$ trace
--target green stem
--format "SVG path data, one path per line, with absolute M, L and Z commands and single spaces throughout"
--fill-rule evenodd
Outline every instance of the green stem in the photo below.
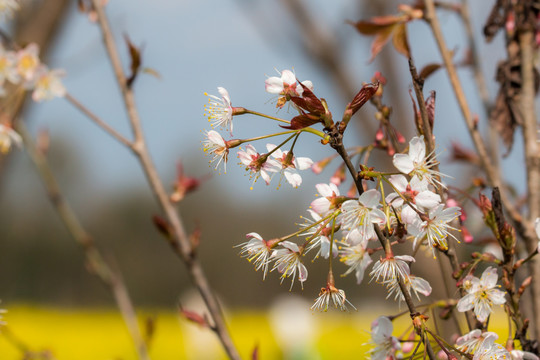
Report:
M 262 117 L 277 121 L 285 123 L 290 124 L 290 122 L 286 120 L 276 117 L 275 117 L 261 113 L 254 111 L 246 109 L 245 108 L 245 113 L 246 113 Z

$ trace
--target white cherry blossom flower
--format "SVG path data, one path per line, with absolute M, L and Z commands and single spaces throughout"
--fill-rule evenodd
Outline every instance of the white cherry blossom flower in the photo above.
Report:
M 242 150 L 238 151 L 238 157 L 242 164 L 246 166 L 246 170 L 249 170 L 251 174 L 254 178 L 253 183 L 255 183 L 259 177 L 262 177 L 266 184 L 268 186 L 272 178 L 271 174 L 281 171 L 281 165 L 275 160 L 268 157 L 264 155 L 259 154 L 256 150 L 252 145 L 248 144 L 245 149 L 245 151 Z
M 399 277 L 405 281 L 409 277 L 410 271 L 409 267 L 408 262 L 415 262 L 415 259 L 411 256 L 405 255 L 397 256 L 382 258 L 376 262 L 370 274 L 371 278 L 370 282 L 374 280 L 379 283 L 383 284 L 387 284 L 395 280 Z
M 468 280 L 467 286 L 465 288 L 468 294 L 459 300 L 457 307 L 458 311 L 463 312 L 474 309 L 475 315 L 480 322 L 485 322 L 493 310 L 492 309 L 493 305 L 503 305 L 506 301 L 504 292 L 497 289 L 496 290 L 498 277 L 497 269 L 493 267 L 489 267 L 483 271 L 481 279 L 471 276 Z
M 9 18 L 11 18 L 16 11 L 20 9 L 20 5 L 18 0 L 0 0 L 0 17 Z
M 392 321 L 387 317 L 381 316 L 371 323 L 371 343 L 375 345 L 374 349 L 370 350 L 370 360 L 393 360 L 397 359 L 396 353 L 401 349 L 401 345 L 399 341 L 396 337 L 392 336 L 393 328 Z
M 310 158 L 304 157 L 296 157 L 289 153 L 289 151 L 283 151 L 277 147 L 273 144 L 267 144 L 267 150 L 271 152 L 271 156 L 280 164 L 283 174 L 288 182 L 295 188 L 301 185 L 302 179 L 297 170 L 303 170 L 310 169 L 313 162 Z
M 23 144 L 21 136 L 10 127 L 0 124 L 0 154 L 4 154 L 8 153 L 13 145 L 14 144 L 20 148 L 21 148 Z
M 411 289 L 419 300 L 420 300 L 419 294 L 426 296 L 430 296 L 432 289 L 428 281 L 420 277 L 418 277 L 410 274 L 402 280 L 410 296 L 411 294 Z M 387 286 L 389 292 L 386 298 L 394 297 L 394 300 L 399 300 L 399 303 L 406 300 L 404 296 L 399 285 L 397 278 L 390 280 Z
M 289 70 L 284 70 L 280 73 L 280 77 L 269 77 L 265 82 L 265 90 L 271 94 L 286 95 L 297 96 L 301 96 L 303 92 L 302 86 L 297 82 L 295 74 Z M 311 81 L 307 80 L 302 82 L 302 84 L 311 90 L 313 89 L 313 85 Z
M 496 360 L 511 359 L 511 354 L 501 345 L 494 342 L 498 339 L 498 335 L 495 333 L 489 333 L 481 344 L 478 349 L 474 354 L 473 360 Z
M 417 177 L 413 177 L 409 183 L 404 175 L 392 175 L 389 180 L 396 189 L 411 203 L 419 206 L 424 209 L 430 209 L 440 204 L 441 200 L 440 196 L 429 190 L 427 179 L 421 179 Z M 394 192 L 386 196 L 386 202 L 397 208 L 401 207 L 404 203 L 403 198 Z
M 206 132 L 206 138 L 203 142 L 203 151 L 207 154 L 213 155 L 213 157 L 210 161 L 210 163 L 216 162 L 215 170 L 217 170 L 220 164 L 223 164 L 224 171 L 226 174 L 226 165 L 228 160 L 229 150 L 227 144 L 223 138 L 218 132 L 212 130 Z
M 319 224 L 312 227 L 303 232 L 302 235 L 308 238 L 313 237 L 306 250 L 307 253 L 314 249 L 319 249 L 314 258 L 321 256 L 326 259 L 328 259 L 330 255 L 330 241 L 329 237 L 331 234 L 333 220 L 329 220 L 323 221 Z M 306 219 L 306 223 L 301 225 L 301 226 L 306 228 L 311 226 L 315 223 L 320 222 L 323 218 L 314 211 L 308 209 L 308 211 L 313 219 L 314 220 Z M 332 248 L 333 257 L 338 256 L 338 247 L 334 241 Z
M 432 169 L 432 167 L 436 166 L 438 163 L 435 158 L 433 153 L 426 155 L 426 149 L 423 134 L 422 136 L 413 138 L 409 143 L 409 150 L 408 154 L 403 154 L 395 153 L 393 159 L 393 164 L 399 171 L 412 177 L 417 177 L 421 180 L 425 178 L 431 184 L 444 186 L 436 177 L 445 176 L 442 174 Z
M 488 335 L 494 333 L 488 332 L 481 333 L 483 332 L 479 329 L 475 329 L 460 337 L 456 341 L 456 348 L 461 351 L 469 354 L 473 354 L 477 351 L 481 344 Z
M 336 309 L 338 308 L 342 311 L 348 311 L 347 304 L 356 310 L 356 309 L 346 298 L 344 290 L 338 289 L 332 285 L 328 285 L 324 288 L 321 288 L 319 295 L 315 302 L 311 308 L 313 310 L 326 312 L 331 302 Z
M 217 87 L 218 91 L 221 97 L 219 97 L 205 93 L 205 95 L 209 97 L 208 101 L 208 105 L 205 105 L 205 109 L 207 113 L 205 115 L 211 123 L 211 126 L 221 127 L 225 128 L 229 126 L 231 135 L 233 130 L 233 110 L 228 92 L 225 88 L 221 87 Z
M 257 233 L 253 232 L 247 234 L 246 237 L 250 240 L 237 246 L 242 246 L 240 254 L 242 257 L 246 257 L 248 261 L 253 263 L 256 271 L 262 268 L 263 274 L 263 280 L 264 280 L 268 271 L 269 263 L 270 256 L 272 251 L 267 241 L 266 241 Z
M 35 82 L 31 85 L 34 89 L 32 95 L 32 99 L 37 102 L 40 102 L 44 100 L 50 100 L 56 97 L 64 97 L 66 93 L 66 90 L 60 79 L 65 75 L 64 70 L 59 69 L 49 70 L 46 66 L 42 65 L 38 67 L 34 76 Z
M 408 226 L 407 229 L 410 234 L 415 237 L 413 246 L 415 249 L 417 241 L 421 242 L 426 241 L 432 249 L 434 258 L 435 256 L 435 247 L 437 246 L 445 250 L 448 249 L 447 237 L 450 236 L 457 240 L 455 236 L 449 231 L 457 231 L 459 230 L 448 224 L 461 214 L 460 207 L 455 207 L 445 208 L 445 204 L 441 204 L 429 211 L 429 219 L 422 221 L 419 217 Z
M 339 190 L 336 185 L 332 183 L 328 184 L 321 183 L 316 185 L 316 188 L 320 197 L 311 202 L 310 207 L 317 213 L 322 216 L 327 215 L 331 211 L 337 208 L 335 200 L 340 194 Z
M 19 50 L 16 54 L 17 60 L 17 64 L 16 68 L 18 73 L 26 83 L 31 83 L 35 80 L 34 77 L 38 68 L 40 64 L 39 56 L 39 49 L 38 45 L 34 43 L 31 43 L 23 49 Z
M 343 203 L 341 207 L 342 213 L 342 217 L 341 222 L 344 229 L 351 231 L 357 229 L 361 235 L 368 239 L 369 239 L 375 236 L 375 232 L 373 228 L 374 224 L 384 224 L 386 217 L 382 211 L 377 208 L 380 206 L 380 192 L 374 189 L 364 191 L 358 200 L 348 200 Z
M 281 283 L 287 277 L 292 276 L 292 281 L 290 289 L 292 289 L 297 274 L 298 272 L 298 279 L 303 287 L 303 282 L 307 281 L 308 273 L 307 269 L 301 261 L 301 256 L 299 247 L 295 243 L 288 241 L 284 241 L 279 244 L 283 247 L 282 249 L 274 250 L 271 257 L 276 261 L 271 271 L 277 269 L 281 274 Z
M 367 240 L 362 241 L 362 242 L 352 246 L 346 245 L 341 248 L 340 255 L 340 261 L 350 268 L 344 273 L 344 276 L 354 272 L 357 280 L 357 284 L 361 283 L 363 279 L 365 271 L 372 262 L 372 260 L 366 248 L 367 246 Z

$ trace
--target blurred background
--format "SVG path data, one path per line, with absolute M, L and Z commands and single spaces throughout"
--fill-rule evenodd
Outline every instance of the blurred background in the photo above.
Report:
M 290 295 L 288 279 L 280 286 L 278 275 L 271 273 L 265 282 L 247 261 L 239 257 L 237 245 L 245 241 L 245 233 L 257 232 L 267 239 L 295 232 L 316 192 L 314 184 L 327 183 L 336 168 L 333 164 L 319 176 L 305 170 L 301 187 L 295 190 L 285 183 L 277 190 L 277 181 L 266 187 L 261 180 L 249 191 L 251 182 L 235 157 L 230 158 L 227 174 L 217 175 L 202 152 L 203 130 L 211 128 L 203 115 L 207 99 L 203 93 L 217 94 L 218 85 L 228 89 L 233 104 L 273 115 L 276 111 L 273 96 L 264 91 L 265 78 L 276 75 L 276 70 L 293 69 L 299 79 L 313 81 L 315 94 L 327 100 L 336 118 L 358 90 L 379 70 L 387 79 L 384 101 L 393 107 L 392 123 L 409 139 L 413 134 L 413 112 L 408 92 L 411 82 L 406 59 L 389 46 L 370 64 L 372 38 L 361 36 L 347 21 L 365 20 L 377 15 L 397 13 L 398 1 L 318 0 L 255 1 L 251 0 L 111 0 L 106 8 L 127 70 L 130 60 L 122 37 L 126 35 L 141 49 L 143 66 L 155 70 L 161 77 L 139 74 L 134 88 L 148 143 L 161 177 L 171 192 L 179 160 L 188 176 L 211 176 L 196 193 L 190 194 L 178 207 L 188 230 L 202 229 L 199 255 L 208 277 L 227 310 L 267 311 L 282 295 L 297 296 L 308 308 L 325 282 L 326 262 L 318 261 L 308 263 L 309 277 L 302 291 L 296 283 Z M 175 309 L 179 301 L 192 291 L 183 266 L 151 222 L 151 217 L 160 212 L 134 156 L 61 98 L 49 102 L 25 106 L 22 117 L 34 135 L 46 130 L 50 137 L 49 160 L 62 191 L 101 250 L 122 272 L 136 308 Z M 115 307 L 108 289 L 86 271 L 83 251 L 72 239 L 49 202 L 36 170 L 24 151 L 14 151 L 3 159 L 0 171 L 0 306 L 7 308 L 28 304 L 66 309 Z M 79 12 L 75 1 L 22 1 L 21 17 L 1 25 L 23 43 L 36 41 L 32 36 L 48 36 L 43 42 L 44 61 L 52 68 L 66 69 L 64 82 L 68 92 L 126 136 L 131 137 L 123 104 L 96 24 Z M 450 162 L 452 140 L 472 146 L 444 71 L 438 71 L 426 81 L 425 91 L 437 90 L 435 131 L 442 171 L 454 177 L 447 182 L 466 186 L 475 170 Z M 494 0 L 469 2 L 473 28 L 483 61 L 482 65 L 492 100 L 497 89 L 494 77 L 497 61 L 505 57 L 501 35 L 486 45 L 480 32 Z M 432 35 L 425 24 L 418 20 L 408 27 L 408 36 L 418 68 L 440 61 Z M 360 311 L 370 309 L 386 295 L 381 287 L 356 284 L 353 276 L 338 279 L 338 285 Z M 467 56 L 468 44 L 461 20 L 452 11 L 439 11 L 447 42 L 458 62 Z M 377 125 L 369 103 L 356 117 L 345 142 L 347 146 L 372 143 Z M 274 122 L 251 116 L 235 117 L 235 138 L 254 137 L 278 131 Z M 479 115 L 482 132 L 486 130 L 486 116 L 469 66 L 459 70 L 471 107 Z M 514 175 L 508 180 L 521 192 L 524 183 L 522 155 L 518 146 L 503 162 L 503 170 Z M 332 154 L 332 148 L 321 146 L 316 138 L 305 136 L 298 145 L 296 156 L 309 156 L 315 161 Z M 370 164 L 386 170 L 392 167 L 383 158 L 373 157 Z M 34 20 L 45 10 L 54 15 L 52 22 Z M 373 316 L 358 326 L 368 330 Z M 287 119 L 291 114 L 284 107 L 278 115 Z M 417 269 L 420 275 L 429 278 L 426 269 Z M 341 188 L 344 193 L 350 186 L 349 181 Z M 337 273 L 346 271 L 338 264 Z M 389 311 L 398 309 L 394 303 Z

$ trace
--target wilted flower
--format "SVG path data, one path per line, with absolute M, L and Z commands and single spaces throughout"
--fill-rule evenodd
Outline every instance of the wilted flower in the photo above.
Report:
M 371 341 L 376 347 L 369 352 L 372 360 L 392 360 L 396 359 L 396 352 L 402 348 L 399 341 L 396 337 L 392 336 L 393 328 L 392 322 L 388 317 L 380 316 L 371 325 Z
M 295 243 L 288 241 L 284 241 L 279 244 L 284 248 L 273 251 L 272 256 L 275 261 L 272 271 L 276 269 L 281 273 L 282 282 L 287 277 L 292 276 L 291 290 L 298 271 L 298 279 L 303 287 L 303 282 L 307 280 L 308 274 L 307 268 L 305 266 L 301 261 L 301 257 L 300 250 Z
M 14 143 L 17 147 L 22 147 L 22 140 L 21 136 L 10 127 L 0 124 L 0 153 L 4 154 L 8 153 Z
M 364 276 L 365 271 L 372 261 L 369 254 L 366 249 L 367 245 L 367 239 L 365 239 L 358 244 L 351 246 L 347 245 L 342 247 L 340 253 L 340 261 L 350 268 L 343 274 L 347 275 L 354 272 L 359 285 L 362 281 Z
M 241 250 L 240 255 L 247 258 L 249 262 L 253 262 L 256 271 L 262 268 L 263 272 L 263 280 L 264 280 L 268 271 L 269 261 L 271 254 L 271 246 L 257 233 L 253 232 L 247 234 L 246 237 L 250 240 L 237 246 L 241 246 Z
M 383 284 L 387 284 L 399 278 L 405 281 L 409 277 L 410 271 L 409 266 L 407 262 L 415 262 L 415 260 L 412 256 L 404 255 L 401 256 L 394 256 L 390 257 L 382 258 L 376 262 L 371 272 L 370 271 L 370 276 L 372 277 L 370 281 L 376 280 L 375 281 Z
M 217 87 L 218 91 L 222 97 L 219 97 L 205 93 L 205 95 L 209 97 L 208 101 L 208 105 L 205 105 L 206 115 L 212 126 L 225 127 L 223 128 L 230 127 L 230 132 L 232 135 L 233 127 L 233 110 L 230 99 L 229 95 L 226 89 L 222 87 Z
M 306 223 L 301 225 L 302 226 L 309 229 L 305 230 L 301 235 L 311 238 L 309 245 L 306 249 L 306 253 L 314 249 L 318 248 L 319 250 L 315 256 L 315 258 L 321 256 L 326 259 L 328 259 L 330 255 L 330 241 L 329 237 L 332 231 L 332 220 L 321 221 L 323 218 L 313 210 L 308 210 L 313 220 L 306 219 Z M 336 257 L 338 253 L 338 248 L 334 241 L 332 248 L 333 257 Z M 317 226 L 312 224 L 320 222 Z
M 485 322 L 492 311 L 493 305 L 503 305 L 506 301 L 504 292 L 497 289 L 495 289 L 498 278 L 497 269 L 489 266 L 483 273 L 481 279 L 471 276 L 468 280 L 465 290 L 469 293 L 459 300 L 457 307 L 458 311 L 463 312 L 471 310 L 474 308 L 474 312 L 477 318 L 481 322 Z
M 352 308 L 356 309 L 346 298 L 344 290 L 337 289 L 334 285 L 328 284 L 325 288 L 321 288 L 319 295 L 311 309 L 326 312 L 328 309 L 330 302 L 332 302 L 333 306 L 340 309 L 342 311 L 348 311 L 347 304 L 349 304 Z
M 46 66 L 42 65 L 38 67 L 34 76 L 35 81 L 33 85 L 34 90 L 32 94 L 32 99 L 37 102 L 40 102 L 44 100 L 50 100 L 56 97 L 64 97 L 66 93 L 66 90 L 59 77 L 65 76 L 65 72 L 61 69 L 49 70 Z
M 438 184 L 444 186 L 436 177 L 444 176 L 443 174 L 431 169 L 438 164 L 432 153 L 426 156 L 426 150 L 423 135 L 422 136 L 413 138 L 409 143 L 409 150 L 408 154 L 394 154 L 393 161 L 394 166 L 401 172 L 409 175 L 413 177 L 416 176 L 421 180 L 425 178 L 430 183 L 434 185 Z

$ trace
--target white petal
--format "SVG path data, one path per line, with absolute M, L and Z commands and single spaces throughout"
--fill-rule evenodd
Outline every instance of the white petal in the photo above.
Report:
M 394 187 L 400 192 L 405 192 L 408 184 L 408 182 L 405 176 L 401 175 L 392 175 L 389 180 Z
M 299 251 L 299 249 L 297 244 L 289 241 L 284 241 L 280 243 L 280 245 L 289 250 L 298 253 Z
M 228 92 L 225 88 L 221 87 L 217 87 L 218 91 L 223 98 L 224 99 L 230 104 L 230 98 Z
M 419 277 L 415 277 L 415 278 L 411 280 L 414 284 L 414 289 L 425 296 L 429 296 L 431 294 L 432 290 L 432 289 L 428 281 L 424 279 Z
M 424 136 L 419 136 L 421 137 L 414 137 L 409 143 L 409 156 L 413 162 L 422 162 L 424 159 L 426 154 L 425 149 Z
M 263 241 L 263 239 L 259 234 L 255 232 L 252 232 L 245 235 L 247 236 L 245 237 L 250 238 L 255 238 L 261 241 Z
M 386 215 L 381 210 L 377 209 L 373 209 L 370 213 L 370 219 L 372 223 L 384 224 L 386 220 Z
M 301 185 L 302 181 L 301 177 L 296 170 L 290 168 L 286 168 L 284 172 L 285 177 L 288 182 L 295 188 L 296 188 Z
M 498 279 L 498 275 L 497 270 L 496 268 L 489 266 L 491 267 L 486 268 L 483 273 L 480 280 L 481 283 L 485 288 L 490 289 L 494 288 L 496 286 Z
M 441 203 L 441 199 L 439 195 L 432 192 L 428 190 L 419 193 L 415 198 L 415 200 L 416 204 L 422 207 L 429 209 L 433 208 L 437 206 Z
M 283 82 L 281 78 L 275 77 L 271 77 L 265 80 L 265 90 L 270 93 L 273 94 L 279 94 L 283 91 L 284 87 L 283 86 Z
M 297 164 L 297 168 L 300 170 L 304 170 L 308 169 L 312 166 L 313 162 L 314 161 L 307 157 L 297 157 L 296 160 Z
M 457 306 L 458 311 L 463 312 L 473 309 L 474 305 L 475 294 L 474 293 L 470 293 L 461 298 L 458 303 Z
M 294 73 L 292 71 L 288 70 L 283 70 L 281 74 L 281 80 L 282 80 L 284 84 L 292 85 L 292 84 L 296 83 L 296 77 Z
M 410 172 L 414 170 L 414 166 L 413 162 L 409 156 L 404 154 L 394 154 L 393 161 L 394 166 L 401 172 L 405 174 L 409 174 Z
M 404 205 L 404 206 L 401 212 L 401 219 L 403 223 L 408 224 L 412 224 L 418 221 L 422 223 L 418 214 L 408 205 Z M 417 224 L 418 228 L 420 228 L 419 224 L 418 226 Z
M 369 208 L 373 208 L 378 207 L 381 196 L 379 191 L 375 189 L 371 189 L 366 191 L 360 195 L 358 201 L 365 206 Z
M 302 282 L 306 281 L 308 277 L 308 271 L 304 264 L 300 263 L 299 262 L 298 267 L 299 274 L 298 277 L 299 281 Z

